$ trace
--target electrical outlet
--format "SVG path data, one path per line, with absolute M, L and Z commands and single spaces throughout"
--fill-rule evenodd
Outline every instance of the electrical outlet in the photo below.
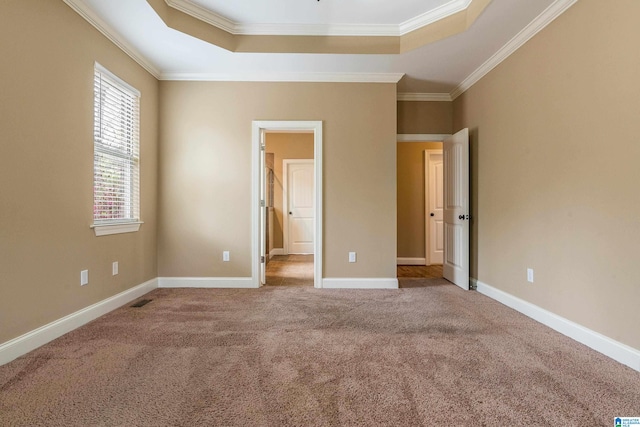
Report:
M 355 263 L 356 261 L 356 252 L 349 252 L 349 263 Z
M 529 268 L 527 270 L 527 281 L 531 283 L 535 282 L 534 281 L 534 273 L 533 269 Z
M 117 261 L 112 263 L 112 274 L 113 276 L 118 275 L 119 271 L 119 265 Z
M 223 251 L 223 261 L 225 262 L 229 262 L 230 260 L 230 252 L 228 251 Z
M 88 284 L 88 270 L 82 270 L 81 273 L 80 281 L 80 285 L 83 286 Z

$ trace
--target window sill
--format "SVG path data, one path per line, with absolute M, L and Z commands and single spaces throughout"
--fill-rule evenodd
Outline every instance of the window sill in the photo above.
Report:
M 139 230 L 140 226 L 144 222 L 139 221 L 135 222 L 118 223 L 104 224 L 94 224 L 90 226 L 94 231 L 96 236 L 100 236 L 136 232 Z

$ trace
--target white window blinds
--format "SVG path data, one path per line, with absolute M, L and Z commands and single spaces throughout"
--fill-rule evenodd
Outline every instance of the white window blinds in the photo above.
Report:
M 94 224 L 98 225 L 139 221 L 139 92 L 134 89 L 98 64 L 96 64 L 94 74 Z

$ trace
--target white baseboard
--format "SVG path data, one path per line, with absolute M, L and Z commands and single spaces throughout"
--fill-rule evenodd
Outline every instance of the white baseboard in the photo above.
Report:
M 410 265 L 425 266 L 426 264 L 426 258 L 414 258 L 402 257 L 398 257 L 397 260 L 397 265 Z
M 269 258 L 270 260 L 273 256 L 284 255 L 285 255 L 284 250 L 284 248 L 272 248 L 269 253 Z
M 397 278 L 322 278 L 323 288 L 330 289 L 398 289 L 399 287 Z
M 142 284 L 127 290 L 59 319 L 0 345 L 0 365 L 5 364 L 93 320 L 142 296 L 158 287 L 158 283 L 157 279 L 152 279 Z
M 603 335 L 537 306 L 475 279 L 470 279 L 477 284 L 477 291 L 565 335 L 613 359 L 635 370 L 640 372 L 640 350 L 633 348 Z
M 228 278 L 222 277 L 162 277 L 158 279 L 158 287 L 161 288 L 256 288 L 253 279 L 250 277 L 232 277 Z

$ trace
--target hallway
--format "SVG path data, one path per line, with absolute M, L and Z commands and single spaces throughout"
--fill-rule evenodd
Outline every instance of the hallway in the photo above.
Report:
M 277 255 L 270 259 L 266 268 L 266 286 L 295 286 L 314 287 L 314 274 L 313 270 L 314 264 L 314 255 Z

